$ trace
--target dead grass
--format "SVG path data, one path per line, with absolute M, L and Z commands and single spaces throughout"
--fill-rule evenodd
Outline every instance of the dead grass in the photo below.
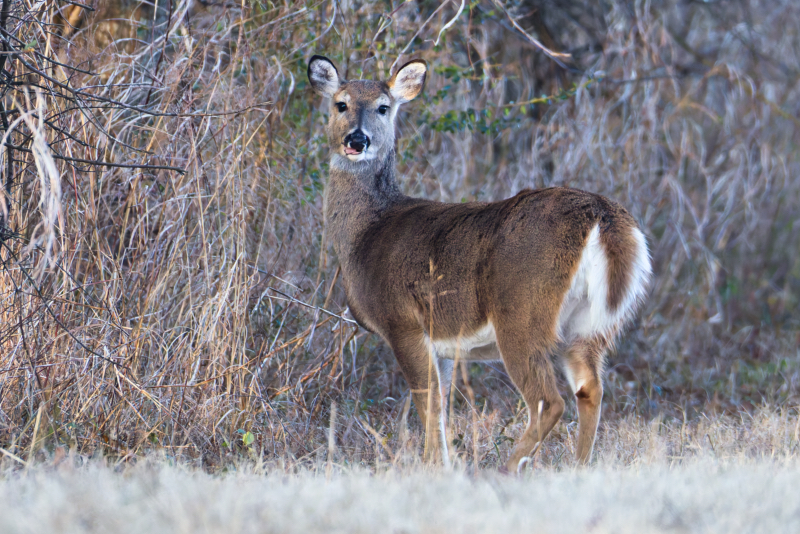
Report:
M 133 464 L 69 456 L 58 450 L 56 457 L 28 470 L 20 470 L 6 460 L 0 487 L 0 529 L 4 532 L 242 532 L 326 532 L 434 532 L 589 532 L 613 533 L 690 532 L 705 533 L 796 532 L 800 524 L 800 510 L 794 490 L 800 479 L 796 417 L 767 410 L 742 420 L 722 417 L 688 426 L 631 420 L 602 429 L 597 466 L 579 471 L 564 463 L 541 465 L 517 478 L 484 471 L 475 475 L 460 462 L 452 472 L 443 472 L 415 463 L 352 464 L 336 461 L 329 470 L 324 459 L 300 466 L 272 460 L 242 460 L 217 476 L 174 462 L 165 449 Z
M 797 463 L 773 462 L 727 466 L 712 461 L 685 468 L 648 468 L 636 471 L 596 470 L 582 472 L 544 473 L 533 479 L 509 480 L 487 475 L 474 479 L 463 474 L 385 473 L 373 477 L 360 472 L 327 480 L 310 472 L 292 478 L 279 474 L 239 473 L 216 477 L 167 465 L 133 469 L 122 474 L 96 466 L 54 472 L 35 472 L 0 483 L 2 499 L 0 527 L 8 533 L 54 531 L 87 532 L 142 532 L 341 533 L 403 532 L 407 533 L 472 532 L 566 533 L 571 532 L 628 533 L 680 532 L 717 533 L 797 532 L 798 508 L 793 489 L 800 479 Z
M 389 349 L 348 321 L 336 279 L 336 262 L 322 242 L 321 199 L 327 164 L 321 105 L 305 84 L 305 58 L 324 51 L 351 77 L 383 75 L 404 48 L 433 65 L 425 97 L 402 114 L 399 147 L 407 192 L 450 201 L 502 198 L 523 188 L 565 184 L 604 193 L 626 204 L 648 232 L 657 271 L 648 306 L 608 364 L 603 461 L 609 462 L 618 434 L 634 423 L 702 428 L 722 412 L 734 415 L 719 426 L 733 433 L 765 403 L 792 420 L 798 396 L 798 298 L 800 294 L 798 116 L 798 10 L 796 3 L 753 0 L 733 5 L 611 3 L 599 34 L 552 5 L 544 19 L 564 50 L 573 50 L 580 73 L 563 72 L 505 27 L 505 19 L 485 1 L 466 9 L 434 47 L 432 41 L 456 12 L 451 4 L 423 26 L 432 12 L 426 4 L 404 3 L 376 39 L 389 4 L 356 4 L 317 2 L 202 6 L 175 0 L 128 23 L 114 21 L 124 39 L 109 39 L 108 23 L 87 17 L 66 43 L 53 36 L 50 49 L 63 61 L 92 67 L 97 75 L 75 75 L 71 83 L 163 115 L 100 108 L 52 114 L 53 123 L 89 146 L 44 129 L 51 146 L 77 157 L 182 167 L 187 173 L 72 166 L 58 159 L 54 175 L 36 162 L 48 162 L 46 151 L 19 163 L 10 222 L 20 236 L 4 244 L 0 280 L 0 446 L 25 461 L 41 448 L 70 447 L 78 454 L 128 459 L 156 450 L 173 459 L 217 471 L 252 457 L 309 470 L 326 455 L 331 404 L 337 403 L 337 465 L 392 465 L 420 440 L 415 417 L 406 428 L 402 415 L 407 391 Z M 452 438 L 463 463 L 494 467 L 524 425 L 520 401 L 502 371 L 475 365 L 467 370 L 477 401 L 457 393 Z M 558 467 L 570 456 L 575 416 L 570 409 L 537 462 Z M 702 436 L 676 443 L 673 431 L 663 454 L 680 458 L 690 445 L 704 448 Z M 35 98 L 12 104 L 29 117 L 41 106 Z M 628 447 L 618 460 L 628 466 L 642 450 Z M 56 110 L 60 101 L 45 91 L 43 109 Z M 755 451 L 769 450 L 768 432 L 762 430 Z M 545 94 L 550 102 L 518 105 Z

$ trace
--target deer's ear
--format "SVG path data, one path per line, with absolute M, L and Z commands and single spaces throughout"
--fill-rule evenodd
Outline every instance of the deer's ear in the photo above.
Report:
M 332 97 L 338 89 L 340 85 L 340 81 L 337 69 L 334 65 L 328 58 L 314 54 L 309 62 L 308 67 L 307 74 L 312 87 L 316 92 L 323 96 Z
M 427 63 L 423 60 L 419 59 L 415 59 L 402 66 L 391 78 L 388 83 L 392 96 L 401 103 L 410 101 L 417 97 L 422 91 L 425 83 L 427 71 Z

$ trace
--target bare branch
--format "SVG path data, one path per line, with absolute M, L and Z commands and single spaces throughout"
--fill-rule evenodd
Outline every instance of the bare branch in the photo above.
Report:
M 520 32 L 529 42 L 538 48 L 560 66 L 564 68 L 569 68 L 563 61 L 569 61 L 573 58 L 570 54 L 566 53 L 555 52 L 546 47 L 539 41 L 524 30 L 517 22 L 502 3 L 498 0 L 493 0 L 494 4 L 503 11 L 516 30 Z

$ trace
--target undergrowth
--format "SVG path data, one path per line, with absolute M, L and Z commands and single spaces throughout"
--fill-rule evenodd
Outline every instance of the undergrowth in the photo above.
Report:
M 332 405 L 338 406 L 337 449 L 349 461 L 388 461 L 420 441 L 417 419 L 405 416 L 408 391 L 388 347 L 353 324 L 337 281 L 337 261 L 323 240 L 321 202 L 327 170 L 324 105 L 307 86 L 305 64 L 313 52 L 329 55 L 346 78 L 387 77 L 393 64 L 421 56 L 432 66 L 424 96 L 406 107 L 399 117 L 400 176 L 406 193 L 452 202 L 501 199 L 527 187 L 572 186 L 605 194 L 626 206 L 647 232 L 655 269 L 654 284 L 639 318 L 609 358 L 603 420 L 618 425 L 632 418 L 694 424 L 713 414 L 751 412 L 766 404 L 792 410 L 798 396 L 798 299 L 800 292 L 798 93 L 800 38 L 794 28 L 800 8 L 790 0 L 728 3 L 610 2 L 604 9 L 536 2 L 507 2 L 510 12 L 573 59 L 562 69 L 530 43 L 491 2 L 458 2 L 197 2 L 170 0 L 117 13 L 46 1 L 38 17 L 51 31 L 33 35 L 7 68 L 12 73 L 46 53 L 73 67 L 68 83 L 125 105 L 68 108 L 44 78 L 25 77 L 30 100 L 4 98 L 5 109 L 49 118 L 48 127 L 30 121 L 29 130 L 45 134 L 53 154 L 142 167 L 120 168 L 48 158 L 48 154 L 20 153 L 11 190 L 10 236 L 0 252 L 0 447 L 24 462 L 44 446 L 128 459 L 155 449 L 214 469 L 251 455 L 298 464 L 326 455 Z M 468 366 L 468 385 L 458 376 L 451 438 L 466 461 L 492 466 L 508 449 L 525 424 L 521 400 L 501 368 Z M 576 416 L 570 405 L 541 460 L 568 453 Z M 56 64 L 42 64 L 54 76 L 60 80 Z

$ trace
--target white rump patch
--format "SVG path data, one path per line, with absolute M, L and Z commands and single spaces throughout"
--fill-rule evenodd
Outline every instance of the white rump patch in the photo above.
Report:
M 609 281 L 608 276 L 608 257 L 600 239 L 600 228 L 596 225 L 590 232 L 579 262 L 579 266 L 569 289 L 562 302 L 558 319 L 557 330 L 560 340 L 567 341 L 577 338 L 588 338 L 599 334 L 611 338 L 633 314 L 638 304 L 644 298 L 651 271 L 650 259 L 644 235 L 638 228 L 633 230 L 633 235 L 637 245 L 634 263 L 631 267 L 631 275 L 623 298 L 616 310 L 611 311 L 608 306 Z

